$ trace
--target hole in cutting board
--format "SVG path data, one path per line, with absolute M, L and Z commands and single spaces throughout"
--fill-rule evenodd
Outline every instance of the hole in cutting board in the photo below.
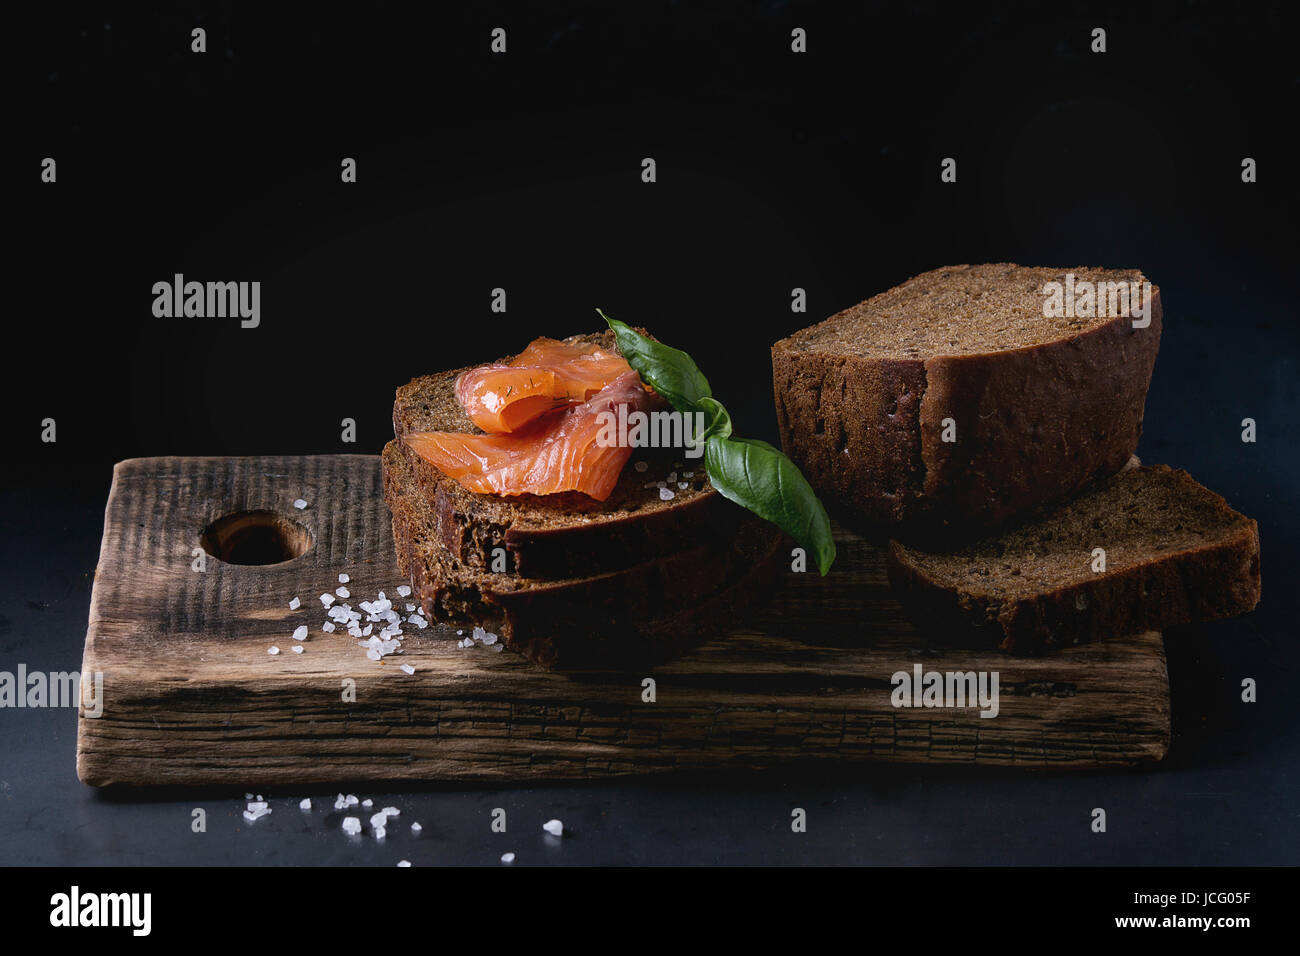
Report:
M 200 544 L 208 554 L 230 564 L 260 566 L 278 564 L 301 556 L 313 545 L 313 538 L 308 530 L 291 519 L 274 512 L 262 510 L 236 512 L 217 519 L 200 532 Z

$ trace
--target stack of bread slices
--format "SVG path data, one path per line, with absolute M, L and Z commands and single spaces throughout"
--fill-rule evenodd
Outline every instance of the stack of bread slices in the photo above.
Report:
M 783 446 L 825 502 L 832 516 L 887 548 L 890 578 L 900 597 L 934 637 L 991 639 L 1007 650 L 1027 652 L 1245 613 L 1257 605 L 1260 593 L 1258 526 L 1185 473 L 1163 465 L 1143 467 L 1134 460 L 1162 327 L 1160 291 L 1136 270 L 1026 268 L 1012 264 L 949 266 L 929 272 L 776 343 L 772 350 L 776 405 Z
M 544 668 L 621 668 L 665 659 L 726 624 L 733 612 L 766 587 L 775 572 L 780 536 L 776 528 L 723 499 L 710 485 L 700 458 L 689 459 L 683 449 L 636 449 L 612 494 L 602 502 L 579 493 L 503 496 L 471 492 L 411 451 L 400 437 L 419 432 L 477 433 L 454 392 L 462 369 L 421 377 L 398 389 L 393 414 L 395 438 L 382 453 L 384 497 L 392 513 L 397 559 L 427 617 L 463 629 L 467 642 L 488 633 Z M 611 332 L 566 339 L 617 349 Z

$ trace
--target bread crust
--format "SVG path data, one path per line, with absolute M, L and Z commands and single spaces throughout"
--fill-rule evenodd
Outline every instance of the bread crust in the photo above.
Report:
M 499 635 L 506 644 L 544 667 L 632 666 L 673 656 L 735 611 L 735 601 L 756 601 L 773 579 L 782 537 L 775 527 L 750 515 L 736 534 L 613 572 L 593 565 L 584 576 L 561 580 L 526 579 L 510 572 L 496 573 L 464 567 L 430 538 L 429 504 L 411 484 L 409 469 L 393 441 L 383 453 L 383 493 L 393 517 L 394 538 L 399 568 L 410 580 L 423 612 L 435 622 L 482 627 Z
M 1149 383 L 1159 345 L 1163 314 L 1159 288 L 1152 287 L 1150 326 L 1135 330 L 1130 316 L 1120 316 L 1085 331 L 1041 344 L 985 353 L 908 358 L 868 358 L 802 349 L 789 337 L 772 347 L 774 391 L 782 445 L 837 517 L 864 535 L 945 544 L 967 540 L 1047 509 L 1122 468 L 1137 447 Z M 942 441 L 946 420 L 956 423 L 957 442 Z

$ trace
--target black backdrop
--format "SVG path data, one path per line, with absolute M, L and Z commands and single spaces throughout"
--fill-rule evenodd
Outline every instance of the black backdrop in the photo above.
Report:
M 506 354 L 535 336 L 594 328 L 596 305 L 694 353 L 745 435 L 774 436 L 768 345 L 778 337 L 932 267 L 957 261 L 1140 267 L 1162 288 L 1167 317 L 1139 454 L 1183 467 L 1261 523 L 1265 598 L 1254 615 L 1167 635 L 1175 730 L 1170 756 L 1152 773 L 1035 776 L 927 767 L 714 781 L 703 795 L 689 779 L 511 794 L 541 815 L 563 801 L 600 839 L 566 846 L 567 862 L 1294 863 L 1300 718 L 1287 685 L 1296 673 L 1297 332 L 1293 128 L 1298 115 L 1295 34 L 1284 4 L 823 5 L 658 3 L 348 8 L 182 4 L 117 10 L 67 7 L 8 31 L 17 80 L 6 103 L 12 209 L 4 390 L 11 460 L 0 483 L 0 666 L 77 667 L 111 463 L 135 455 L 377 452 L 387 437 L 393 389 L 414 375 Z M 75 783 L 72 714 L 43 712 L 6 728 L 0 858 L 8 862 L 356 861 L 350 850 L 271 828 L 200 849 L 147 835 L 182 803 L 118 803 Z M 151 286 L 178 271 L 194 279 L 262 281 L 262 326 L 245 331 L 233 320 L 153 318 Z M 446 823 L 442 861 L 496 860 L 469 837 L 490 794 L 423 795 Z M 1135 810 L 1137 822 L 1104 845 L 1064 822 L 1102 798 Z M 774 847 L 754 822 L 788 814 L 790 793 L 820 813 L 806 844 Z M 1257 706 L 1238 702 L 1241 676 L 1264 678 Z M 209 53 L 188 53 L 194 25 L 208 29 Z M 508 29 L 508 54 L 489 53 L 489 30 Z M 58 159 L 58 184 L 38 182 L 42 157 Z M 338 181 L 342 157 L 358 159 L 358 184 Z M 790 288 L 807 289 L 808 314 L 790 313 Z M 1239 441 L 1241 418 L 1259 421 L 1258 444 Z M 958 183 L 940 183 L 940 160 L 958 159 Z M 793 27 L 808 30 L 808 54 L 789 52 Z M 341 418 L 358 420 L 358 443 L 340 443 Z M 1108 53 L 1088 51 L 1093 27 L 1108 30 Z M 508 313 L 488 311 L 493 287 L 507 289 Z M 639 181 L 644 156 L 658 160 L 658 183 Z M 44 417 L 57 419 L 58 443 L 39 442 Z M 1259 182 L 1240 181 L 1244 156 L 1258 160 Z
M 26 33 L 19 187 L 31 215 L 15 236 L 22 265 L 14 280 L 36 293 L 26 314 L 7 322 L 12 366 L 23 379 L 10 408 L 34 467 L 107 483 L 110 462 L 135 455 L 376 451 L 387 436 L 392 389 L 414 375 L 494 357 L 535 337 L 594 328 L 596 305 L 694 353 L 746 433 L 772 436 L 768 347 L 773 340 L 933 266 L 977 261 L 1140 267 L 1163 288 L 1169 320 L 1151 403 L 1161 427 L 1239 419 L 1235 393 L 1214 388 L 1225 364 L 1249 364 L 1266 388 L 1281 387 L 1275 362 L 1293 362 L 1294 185 L 1284 144 L 1296 117 L 1295 64 L 1282 6 L 1174 4 L 946 6 L 859 4 L 849 8 L 776 2 L 431 6 L 432 13 L 395 7 L 254 9 L 202 4 L 61 16 Z M 199 280 L 261 280 L 262 327 L 243 331 L 233 320 L 153 318 L 151 285 L 178 272 Z M 1213 359 L 1189 391 L 1183 361 L 1208 348 Z M 58 421 L 58 445 L 32 449 L 44 417 Z M 359 421 L 357 446 L 341 445 L 339 419 Z M 189 30 L 207 28 L 209 52 L 189 53 Z M 38 162 L 57 158 L 58 184 L 39 183 Z M 1259 161 L 1259 183 L 1240 182 L 1241 157 Z M 358 159 L 358 184 L 340 183 L 342 157 Z M 508 54 L 490 53 L 489 31 L 507 28 Z M 791 314 L 790 289 L 807 289 L 808 314 Z M 958 183 L 940 183 L 940 160 L 958 159 Z M 808 30 L 808 53 L 790 52 L 790 30 Z M 1107 29 L 1108 52 L 1090 53 L 1092 27 Z M 492 288 L 507 289 L 508 313 L 489 311 Z M 655 157 L 659 182 L 641 183 L 640 161 Z

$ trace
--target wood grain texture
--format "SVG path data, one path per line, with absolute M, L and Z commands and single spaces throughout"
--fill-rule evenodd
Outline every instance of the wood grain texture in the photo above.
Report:
M 508 652 L 457 648 L 454 630 L 407 628 L 403 655 L 374 663 L 346 633 L 325 634 L 319 594 L 336 589 L 339 572 L 348 572 L 353 605 L 403 584 L 396 568 L 389 516 L 381 501 L 378 458 L 371 455 L 261 458 L 156 458 L 125 461 L 116 466 L 90 612 L 82 673 L 104 673 L 103 715 L 79 720 L 78 773 L 87 784 L 302 784 L 354 780 L 444 780 L 519 783 L 710 767 L 758 768 L 787 763 L 867 760 L 1014 765 L 1039 768 L 1120 765 L 1160 760 L 1169 745 L 1169 695 L 1162 640 L 1156 633 L 1073 648 L 1038 659 L 1012 658 L 994 651 L 939 649 L 915 632 L 889 594 L 881 553 L 839 530 L 840 561 L 830 576 L 788 573 L 770 605 L 754 613 L 746 626 L 648 674 L 547 674 Z M 244 510 L 268 510 L 305 526 L 315 542 L 303 556 L 272 566 L 238 566 L 209 558 L 203 573 L 191 568 L 201 529 L 222 516 Z M 987 720 L 975 709 L 894 708 L 890 676 L 917 663 L 938 671 L 999 671 L 1000 714 Z M 311 628 L 303 654 L 293 654 L 291 633 L 301 623 Z M 657 702 L 643 704 L 641 680 L 657 680 Z M 343 701 L 344 681 L 355 681 L 355 702 Z

